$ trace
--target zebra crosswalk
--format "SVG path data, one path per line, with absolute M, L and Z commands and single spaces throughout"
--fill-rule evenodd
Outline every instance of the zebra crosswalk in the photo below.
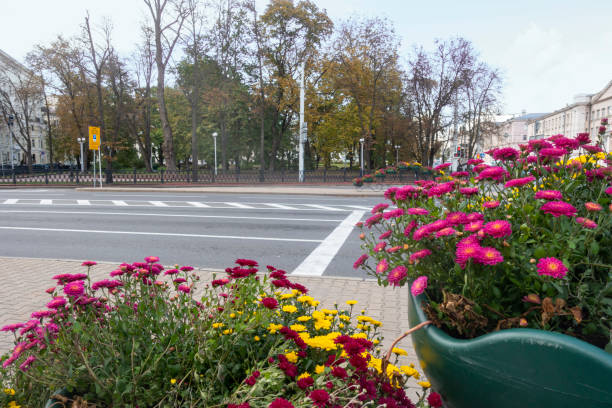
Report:
M 133 200 L 61 199 L 10 198 L 0 200 L 0 206 L 32 205 L 51 206 L 89 206 L 112 207 L 126 207 L 179 208 L 206 209 L 225 209 L 248 210 L 315 211 L 346 212 L 357 210 L 369 211 L 371 207 L 355 205 L 325 205 L 302 203 L 264 203 L 260 202 L 250 203 L 241 202 L 197 201 L 157 201 Z

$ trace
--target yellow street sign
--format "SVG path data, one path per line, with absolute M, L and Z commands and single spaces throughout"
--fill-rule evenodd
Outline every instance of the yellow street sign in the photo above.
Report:
M 100 128 L 98 127 L 90 126 L 89 129 L 89 149 L 92 150 L 99 150 L 101 137 L 100 134 Z

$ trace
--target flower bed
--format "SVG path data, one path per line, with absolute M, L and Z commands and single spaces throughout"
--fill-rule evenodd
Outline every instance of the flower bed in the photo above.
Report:
M 592 144 L 587 133 L 572 139 L 557 135 L 547 140 L 533 140 L 519 150 L 509 148 L 495 149 L 489 152 L 500 165 L 490 166 L 472 158 L 469 171 L 452 173 L 446 182 L 417 181 L 417 185 L 388 189 L 384 196 L 398 208 L 390 209 L 387 203 L 377 205 L 372 211 L 373 216 L 360 226 L 376 231 L 361 235 L 367 252 L 373 263 L 364 262 L 364 267 L 384 285 L 401 286 L 412 280 L 413 295 L 424 293 L 428 300 L 426 311 L 434 323 L 456 337 L 470 338 L 501 329 L 524 327 L 556 331 L 584 340 L 601 348 L 610 347 L 610 332 L 612 328 L 612 189 L 612 156 L 604 152 L 601 141 Z M 448 163 L 434 169 L 441 173 Z
M 355 301 L 349 301 L 347 306 L 322 310 L 304 286 L 290 281 L 284 271 L 268 266 L 267 274 L 257 274 L 257 262 L 237 259 L 238 266 L 226 270 L 226 274 L 205 285 L 202 296 L 193 296 L 200 278 L 190 266 L 163 269 L 156 257 L 149 257 L 143 262 L 120 265 L 108 279 L 91 282 L 88 269 L 96 263 L 86 261 L 87 273 L 55 275 L 56 285 L 48 289 L 51 298 L 44 309 L 33 313 L 30 321 L 1 328 L 15 334 L 15 349 L 2 358 L 2 383 L 6 390 L 0 397 L 0 403 L 11 406 L 41 407 L 54 389 L 63 389 L 79 407 L 94 406 L 246 407 L 358 407 L 363 406 L 414 407 L 403 390 L 407 382 L 418 380 L 419 373 L 414 367 L 397 365 L 397 355 L 406 353 L 396 348 L 396 359 L 387 365 L 378 348 L 382 338 L 379 332 L 380 322 L 354 310 Z M 418 406 L 441 407 L 438 394 L 423 394 Z M 70 403 L 65 397 L 57 396 L 59 400 Z

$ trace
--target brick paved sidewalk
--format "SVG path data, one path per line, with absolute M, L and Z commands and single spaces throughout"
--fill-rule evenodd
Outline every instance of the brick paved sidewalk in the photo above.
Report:
M 405 287 L 396 289 L 379 287 L 375 281 L 351 278 L 311 277 L 296 276 L 289 278 L 306 286 L 314 298 L 321 301 L 321 307 L 333 308 L 335 302 L 344 307 L 347 300 L 357 300 L 356 310 L 366 309 L 368 315 L 383 322 L 382 331 L 385 338 L 382 349 L 386 351 L 393 341 L 409 328 L 408 321 L 408 291 Z M 50 277 L 62 273 L 76 273 L 85 271 L 80 261 L 0 257 L 0 281 L 4 284 L 0 285 L 0 326 L 28 320 L 31 312 L 42 309 L 50 297 L 44 291 L 56 283 Z M 100 263 L 93 267 L 91 275 L 93 279 L 102 279 L 108 277 L 109 272 L 118 266 L 113 263 Z M 401 360 L 401 364 L 414 363 L 418 368 L 418 361 L 409 336 L 398 345 L 410 354 Z M 13 347 L 13 334 L 2 332 L 0 336 L 0 355 L 8 351 Z M 198 270 L 203 282 L 210 281 L 213 271 Z

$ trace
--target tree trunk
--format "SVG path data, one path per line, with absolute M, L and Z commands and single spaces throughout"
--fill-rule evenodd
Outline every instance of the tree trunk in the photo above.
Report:
M 199 113 L 198 105 L 199 103 L 199 85 L 196 81 L 193 91 L 191 95 L 191 111 L 192 127 L 191 142 L 192 170 L 192 178 L 194 182 L 198 180 L 198 141 L 197 132 Z M 196 72 L 196 76 L 198 75 Z
M 165 95 L 164 88 L 165 76 L 163 66 L 161 70 L 158 65 L 158 70 L 157 93 L 160 117 L 161 121 L 164 141 L 163 144 L 165 164 L 168 170 L 175 171 L 176 167 L 173 143 L 173 137 L 172 130 L 169 123 L 165 101 Z

